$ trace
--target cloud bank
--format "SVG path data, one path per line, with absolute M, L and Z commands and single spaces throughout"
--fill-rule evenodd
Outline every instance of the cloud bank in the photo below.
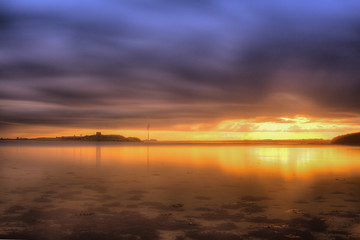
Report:
M 359 117 L 360 111 L 360 5 L 358 1 L 281 1 L 271 2 L 263 0 L 251 1 L 199 1 L 83 0 L 75 1 L 3 0 L 0 8 L 0 122 L 2 128 L 18 124 L 95 128 L 132 128 L 143 127 L 150 118 L 154 127 L 167 128 L 180 124 L 207 123 L 217 122 L 226 119 L 246 119 L 261 116 L 292 116 L 300 114 L 324 118 L 348 118 Z

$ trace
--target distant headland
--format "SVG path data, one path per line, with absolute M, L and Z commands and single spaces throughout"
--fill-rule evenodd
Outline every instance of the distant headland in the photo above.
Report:
M 1 139 L 4 140 L 28 140 L 49 141 L 94 141 L 121 142 L 142 142 L 142 140 L 136 137 L 125 137 L 121 135 L 106 135 L 100 134 L 102 133 L 97 131 L 95 135 L 75 136 L 65 136 L 52 138 L 48 137 L 28 138 L 20 138 L 20 137 L 13 139 Z
M 91 142 L 139 142 L 155 144 L 161 144 L 170 145 L 174 144 L 187 145 L 191 144 L 204 145 L 326 145 L 330 144 L 330 140 L 318 139 L 298 139 L 278 140 L 270 139 L 248 140 L 163 140 L 159 141 L 156 139 L 146 139 L 142 140 L 136 137 L 125 137 L 121 135 L 102 135 L 101 132 L 98 132 L 94 135 L 79 136 L 75 136 L 49 137 L 25 138 L 20 137 L 14 138 L 0 138 L 0 140 L 7 140 L 12 141 L 16 140 L 21 141 L 31 140 L 40 141 L 68 141 Z
M 331 143 L 333 144 L 350 145 L 360 145 L 360 132 L 356 132 L 358 133 L 352 133 L 344 135 L 341 135 L 336 137 L 332 139 Z
M 341 135 L 336 137 L 331 140 L 319 139 L 301 139 L 275 140 L 271 139 L 251 140 L 209 140 L 205 141 L 195 140 L 169 141 L 161 141 L 159 142 L 155 139 L 148 139 L 142 140 L 136 137 L 127 137 L 120 135 L 104 135 L 100 132 L 96 132 L 94 135 L 90 135 L 51 137 L 23 138 L 25 137 L 9 138 L 0 138 L 0 140 L 21 140 L 54 141 L 77 141 L 100 142 L 149 142 L 165 144 L 232 144 L 249 144 L 272 145 L 325 145 L 329 144 L 346 145 L 360 145 L 360 132 Z

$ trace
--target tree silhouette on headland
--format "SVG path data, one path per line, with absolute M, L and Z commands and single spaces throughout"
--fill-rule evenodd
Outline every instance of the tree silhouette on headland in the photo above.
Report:
M 344 135 L 341 135 L 336 137 L 332 139 L 331 143 L 334 144 L 351 145 L 360 145 L 360 132 L 356 133 L 352 133 Z

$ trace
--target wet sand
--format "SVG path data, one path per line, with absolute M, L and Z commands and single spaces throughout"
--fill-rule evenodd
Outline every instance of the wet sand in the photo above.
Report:
M 84 143 L 71 145 L 59 143 L 14 143 L 0 145 L 0 238 L 7 239 L 221 239 L 360 239 L 360 147 L 308 146 L 158 146 L 115 144 L 92 144 Z

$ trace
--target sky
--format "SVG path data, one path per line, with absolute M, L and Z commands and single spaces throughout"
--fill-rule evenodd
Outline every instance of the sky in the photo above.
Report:
M 0 137 L 29 137 L 92 134 L 96 131 L 146 138 L 146 126 L 150 123 L 151 137 L 163 140 L 208 140 L 322 138 L 331 138 L 337 135 L 360 130 L 360 2 L 356 0 L 340 1 L 326 0 L 280 0 L 276 1 L 258 0 L 244 1 L 226 0 L 172 0 L 52 0 L 2 0 L 0 4 Z

